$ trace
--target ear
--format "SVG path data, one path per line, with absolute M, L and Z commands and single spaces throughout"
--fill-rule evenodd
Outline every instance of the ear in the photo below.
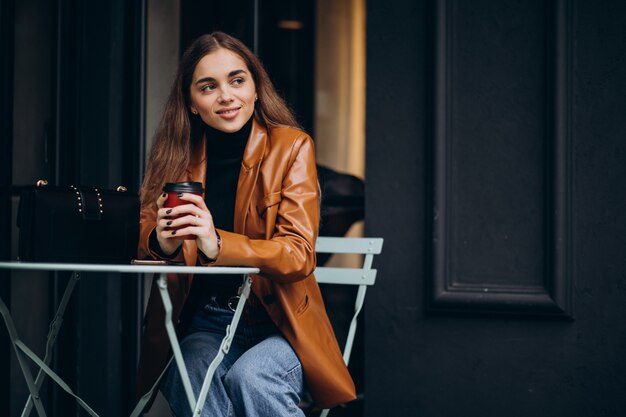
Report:
M 191 113 L 195 115 L 199 114 L 198 113 L 198 111 L 194 108 L 196 107 L 191 106 L 190 109 Z

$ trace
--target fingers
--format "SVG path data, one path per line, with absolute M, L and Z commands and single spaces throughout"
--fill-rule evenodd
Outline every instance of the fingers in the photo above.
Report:
M 165 230 L 161 232 L 161 236 L 165 238 L 185 237 L 190 235 L 198 237 L 202 237 L 208 234 L 207 229 L 203 227 L 195 226 L 189 226 L 171 230 Z
M 203 197 L 199 195 L 188 193 L 182 193 L 182 196 L 178 197 L 182 200 L 187 201 L 194 204 L 202 210 L 208 210 Z
M 186 214 L 176 218 L 170 216 L 162 218 L 157 225 L 157 232 L 162 238 L 182 237 L 190 235 L 193 235 L 199 238 L 210 237 L 215 231 L 212 217 L 209 212 L 205 212 L 199 211 L 203 214 L 201 215 Z M 173 216 L 175 213 L 171 213 Z
M 162 208 L 164 204 L 167 199 L 167 193 L 164 193 L 160 195 L 156 202 L 157 206 L 159 209 Z
M 160 196 L 157 202 L 157 235 L 163 239 L 168 239 L 174 237 L 181 237 L 189 235 L 194 235 L 201 238 L 210 235 L 214 228 L 212 216 L 205 203 L 203 197 L 188 193 L 183 193 L 177 197 L 190 203 L 174 207 L 168 208 L 163 206 L 167 198 L 167 194 Z
M 185 204 L 176 207 L 168 208 L 160 208 L 157 212 L 157 216 L 159 221 L 164 220 L 170 220 L 175 219 L 189 215 L 194 217 L 196 216 L 205 218 L 210 216 L 208 209 L 204 210 L 193 204 Z
M 178 228 L 184 226 L 204 227 L 212 225 L 212 219 L 210 215 L 206 212 L 204 216 L 189 214 L 174 218 L 170 216 L 165 217 L 160 220 L 158 224 L 159 228 Z

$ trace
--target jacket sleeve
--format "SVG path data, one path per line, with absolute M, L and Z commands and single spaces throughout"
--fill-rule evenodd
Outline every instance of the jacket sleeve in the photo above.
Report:
M 218 266 L 252 266 L 260 268 L 262 275 L 278 282 L 292 282 L 304 279 L 314 272 L 315 266 L 315 246 L 319 225 L 319 192 L 315 161 L 314 144 L 309 136 L 301 136 L 291 149 L 286 172 L 282 181 L 280 203 L 269 207 L 265 215 L 266 221 L 272 222 L 275 217 L 273 228 L 271 223 L 266 225 L 268 240 L 253 239 L 241 234 L 218 230 L 221 238 L 221 248 L 218 257 L 212 264 Z

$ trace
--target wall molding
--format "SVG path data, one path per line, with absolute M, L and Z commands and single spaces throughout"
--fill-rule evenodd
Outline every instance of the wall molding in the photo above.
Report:
M 566 0 L 556 0 L 544 9 L 547 16 L 547 39 L 550 43 L 547 49 L 547 80 L 546 99 L 552 112 L 548 117 L 546 137 L 550 142 L 544 169 L 547 183 L 544 199 L 549 202 L 543 213 L 547 227 L 545 231 L 546 265 L 542 286 L 532 285 L 511 285 L 502 286 L 466 284 L 455 282 L 455 277 L 450 274 L 448 264 L 450 245 L 450 169 L 451 110 L 453 103 L 451 91 L 450 54 L 454 52 L 450 46 L 452 26 L 448 24 L 451 0 L 440 0 L 434 2 L 433 51 L 433 124 L 429 156 L 432 160 L 431 229 L 431 245 L 430 264 L 428 273 L 430 288 L 427 303 L 428 313 L 439 314 L 474 313 L 478 314 L 535 316 L 573 319 L 572 292 L 572 245 L 571 218 L 572 174 L 573 170 L 571 137 L 572 73 L 572 28 L 573 22 L 571 4 Z

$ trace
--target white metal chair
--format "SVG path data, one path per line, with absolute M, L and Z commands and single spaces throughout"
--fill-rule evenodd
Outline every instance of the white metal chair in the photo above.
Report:
M 359 268 L 337 267 L 328 267 L 320 266 L 316 268 L 315 275 L 318 283 L 327 284 L 354 285 L 358 286 L 354 312 L 349 328 L 343 353 L 343 360 L 348 364 L 357 328 L 357 319 L 364 302 L 367 287 L 374 285 L 377 271 L 372 268 L 373 256 L 382 252 L 383 238 L 354 238 L 332 237 L 318 237 L 316 245 L 316 252 L 330 254 L 357 254 L 364 255 L 363 266 Z M 139 415 L 152 391 L 150 391 L 139 403 L 131 415 L 131 417 Z M 208 386 L 203 388 L 204 395 L 201 395 L 195 405 L 204 403 Z M 206 376 L 210 384 L 214 369 L 210 369 Z M 326 417 L 330 411 L 325 408 L 319 417 Z M 161 293 L 165 300 L 169 300 L 166 289 Z M 217 359 L 221 361 L 223 354 Z M 182 355 L 180 361 L 182 365 Z M 153 389 L 156 389 L 156 383 Z
M 372 268 L 373 256 L 381 253 L 383 244 L 383 238 L 354 238 L 332 237 L 318 237 L 316 247 L 316 253 L 339 254 L 359 254 L 364 255 L 362 268 L 331 267 L 318 266 L 315 271 L 315 276 L 319 284 L 358 285 L 353 317 L 350 324 L 343 353 L 344 362 L 348 365 L 356 332 L 358 316 L 362 309 L 366 293 L 367 287 L 374 285 L 377 271 Z M 324 409 L 319 417 L 326 417 L 330 409 Z

